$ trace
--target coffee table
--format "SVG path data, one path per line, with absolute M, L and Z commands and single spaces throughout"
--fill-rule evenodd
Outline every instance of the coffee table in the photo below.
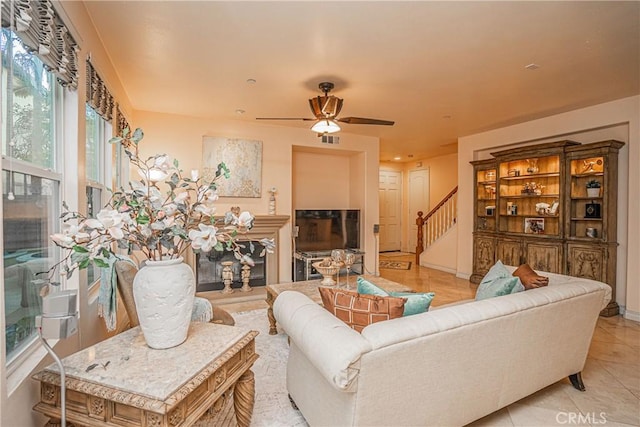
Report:
M 147 347 L 139 327 L 134 328 L 71 355 L 62 360 L 66 374 L 66 415 L 69 425 L 96 426 L 177 426 L 184 427 L 192 425 L 210 408 L 214 413 L 221 409 L 233 388 L 234 407 L 238 426 L 249 427 L 254 404 L 255 381 L 251 367 L 258 356 L 255 352 L 255 338 L 258 332 L 242 328 L 201 322 L 191 322 L 188 339 L 183 344 L 169 349 L 157 350 Z M 33 409 L 50 417 L 49 425 L 58 425 L 60 421 L 60 374 L 57 365 L 53 364 L 33 376 L 41 385 L 40 401 Z
M 307 296 L 315 302 L 322 305 L 322 301 L 318 289 L 321 285 L 321 279 L 314 280 L 284 283 L 265 286 L 267 291 L 266 301 L 268 305 L 267 312 L 270 327 L 269 332 L 270 335 L 277 335 L 276 319 L 273 313 L 273 305 L 278 295 L 285 291 L 295 291 L 300 292 Z M 383 278 L 378 276 L 368 275 L 361 275 L 363 278 L 388 291 L 401 292 L 410 292 L 413 290 L 406 286 Z M 355 291 L 356 287 L 355 282 L 356 278 L 354 277 L 350 284 L 350 289 Z

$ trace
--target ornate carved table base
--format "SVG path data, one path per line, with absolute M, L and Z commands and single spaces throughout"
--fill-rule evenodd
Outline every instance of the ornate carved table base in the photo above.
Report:
M 239 427 L 249 427 L 254 405 L 255 382 L 253 373 L 250 369 L 258 356 L 255 352 L 255 338 L 257 332 L 230 326 L 193 322 L 187 340 L 182 345 L 166 350 L 154 350 L 147 347 L 137 327 L 65 358 L 63 363 L 67 372 L 66 386 L 67 426 L 108 426 L 189 427 L 208 411 L 211 415 L 219 412 L 233 391 L 234 409 Z M 33 409 L 50 417 L 47 427 L 60 427 L 60 376 L 55 367 L 51 366 L 33 376 L 41 382 L 40 402 Z M 106 369 L 96 368 L 87 372 L 85 367 L 93 361 L 111 361 Z M 176 382 L 167 385 L 168 379 Z M 149 394 L 155 390 L 159 395 Z

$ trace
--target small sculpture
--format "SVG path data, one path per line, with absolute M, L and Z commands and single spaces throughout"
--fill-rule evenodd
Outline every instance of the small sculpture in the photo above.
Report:
M 603 163 L 602 159 L 598 159 L 594 160 L 585 159 L 584 161 L 583 159 L 583 168 L 582 172 L 589 172 L 594 171 L 594 166 L 596 165 L 601 166 Z
M 233 293 L 234 291 L 231 286 L 233 279 L 233 273 L 231 267 L 233 265 L 233 261 L 224 261 L 220 263 L 223 265 L 222 273 L 222 277 L 224 285 L 224 289 L 220 292 L 225 293 Z
M 272 187 L 269 191 L 270 195 L 269 202 L 268 214 L 271 215 L 275 215 L 276 213 L 276 200 L 275 195 L 277 191 L 276 187 Z
M 252 291 L 252 289 L 249 284 L 250 278 L 250 268 L 249 264 L 245 263 L 241 263 L 243 264 L 241 271 L 241 278 L 243 285 L 241 289 L 242 292 L 248 292 Z

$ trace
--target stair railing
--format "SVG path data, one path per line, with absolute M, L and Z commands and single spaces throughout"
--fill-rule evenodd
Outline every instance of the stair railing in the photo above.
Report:
M 457 217 L 457 196 L 458 186 L 457 186 L 449 193 L 425 216 L 422 211 L 418 211 L 416 220 L 417 230 L 416 263 L 419 265 L 421 253 L 438 239 L 452 227 L 456 223 Z

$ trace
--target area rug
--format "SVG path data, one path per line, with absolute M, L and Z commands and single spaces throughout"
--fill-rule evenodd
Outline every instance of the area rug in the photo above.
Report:
M 409 261 L 396 261 L 384 260 L 380 260 L 379 262 L 379 266 L 380 268 L 400 270 L 409 270 L 411 267 L 411 262 Z
M 258 331 L 260 335 L 256 336 L 256 353 L 260 356 L 251 369 L 255 375 L 255 403 L 251 426 L 270 427 L 308 426 L 301 413 L 293 408 L 289 400 L 286 388 L 286 363 L 288 356 L 288 349 L 287 336 L 281 332 L 277 335 L 268 335 L 269 326 L 266 309 L 261 309 L 232 314 L 237 326 Z M 198 427 L 237 427 L 233 407 L 232 399 L 230 399 L 220 413 L 213 415 L 205 415 L 194 425 Z

